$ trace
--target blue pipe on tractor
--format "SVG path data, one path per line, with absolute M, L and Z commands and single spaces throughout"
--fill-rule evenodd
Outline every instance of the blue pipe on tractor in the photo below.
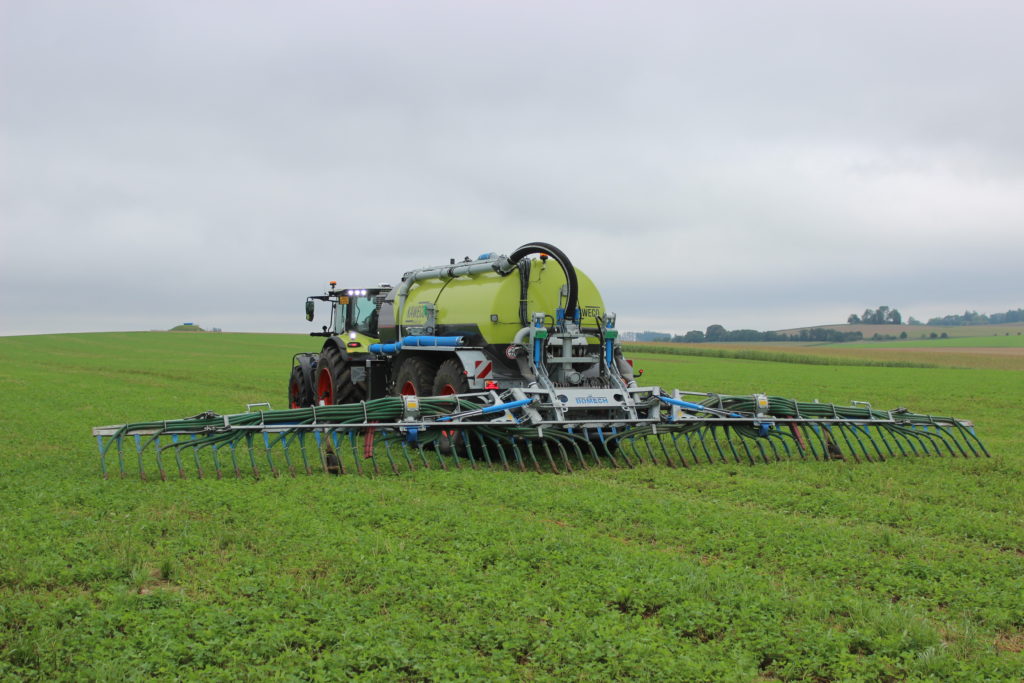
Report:
M 657 396 L 660 400 L 671 405 L 675 405 L 691 411 L 708 413 L 735 418 L 739 418 L 743 416 L 737 413 L 724 411 L 708 407 L 700 404 L 664 396 Z
M 376 353 L 388 355 L 398 353 L 404 347 L 457 347 L 463 344 L 464 338 L 460 336 L 446 336 L 442 337 L 434 336 L 408 336 L 395 343 L 386 344 L 380 343 L 369 344 L 369 352 Z
M 438 418 L 437 422 L 448 421 L 458 418 L 461 418 L 509 410 L 531 404 L 536 400 L 532 397 L 483 407 L 480 409 L 447 415 L 442 417 Z

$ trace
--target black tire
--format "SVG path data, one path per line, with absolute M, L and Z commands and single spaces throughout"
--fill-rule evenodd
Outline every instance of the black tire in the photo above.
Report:
M 436 373 L 432 386 L 431 395 L 436 396 L 465 393 L 469 392 L 469 383 L 461 362 L 456 358 L 451 358 L 442 362 Z
M 296 364 L 292 369 L 289 380 L 288 397 L 288 404 L 291 409 L 308 407 L 314 405 L 314 380 L 317 354 L 300 354 L 296 359 Z
M 409 356 L 401 361 L 395 377 L 393 391 L 395 395 L 400 395 L 412 393 L 421 397 L 431 395 L 435 375 L 437 371 L 437 364 L 421 356 Z
M 334 405 L 357 402 L 365 399 L 366 393 L 365 384 L 354 384 L 351 380 L 351 369 L 339 350 L 332 344 L 325 347 L 319 358 L 314 388 L 316 404 Z
M 456 358 L 450 358 L 441 363 L 435 376 L 432 389 L 432 395 L 437 396 L 465 393 L 469 392 L 469 383 L 461 362 Z M 460 430 L 442 431 L 437 442 L 437 448 L 442 454 L 463 457 L 467 455 L 465 437 Z

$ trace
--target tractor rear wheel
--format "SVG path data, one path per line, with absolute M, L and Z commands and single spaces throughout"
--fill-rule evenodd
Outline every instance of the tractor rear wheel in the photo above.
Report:
M 297 357 L 297 363 L 292 369 L 289 380 L 288 397 L 288 404 L 291 409 L 308 407 L 314 404 L 314 381 L 316 358 L 316 354 L 302 354 Z
M 334 346 L 327 346 L 320 355 L 319 362 L 317 368 L 315 390 L 316 404 L 332 405 L 352 403 L 365 399 L 365 387 L 353 383 L 351 379 L 351 368 L 342 355 Z
M 451 358 L 442 362 L 437 371 L 432 388 L 432 396 L 445 396 L 469 392 L 469 383 L 461 362 L 456 358 Z M 442 431 L 437 443 L 438 450 L 444 454 L 465 457 L 467 453 L 464 434 L 458 430 Z
M 411 356 L 402 360 L 395 377 L 394 391 L 395 395 L 406 395 L 427 396 L 432 395 L 431 393 L 437 368 L 436 364 L 421 356 Z
M 465 393 L 469 392 L 469 383 L 461 362 L 456 358 L 450 358 L 442 363 L 438 369 L 433 383 L 431 395 L 440 396 Z

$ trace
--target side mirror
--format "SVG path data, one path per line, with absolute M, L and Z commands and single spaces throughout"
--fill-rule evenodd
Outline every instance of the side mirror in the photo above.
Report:
M 312 321 L 314 318 L 314 301 L 308 299 L 305 303 L 305 316 L 307 321 Z

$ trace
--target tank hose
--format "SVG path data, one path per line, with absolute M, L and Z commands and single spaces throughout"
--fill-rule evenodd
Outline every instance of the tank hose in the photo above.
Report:
M 575 269 L 565 253 L 553 245 L 542 242 L 532 242 L 521 246 L 509 255 L 509 261 L 515 263 L 531 254 L 538 253 L 546 254 L 557 262 L 565 274 L 568 290 L 568 295 L 565 308 L 566 312 L 566 319 L 572 321 L 575 317 L 575 313 L 578 306 L 578 282 Z
M 532 261 L 528 258 L 523 258 L 517 264 L 520 277 L 520 292 L 519 317 L 521 326 L 526 327 L 529 325 L 528 299 L 528 291 Z

